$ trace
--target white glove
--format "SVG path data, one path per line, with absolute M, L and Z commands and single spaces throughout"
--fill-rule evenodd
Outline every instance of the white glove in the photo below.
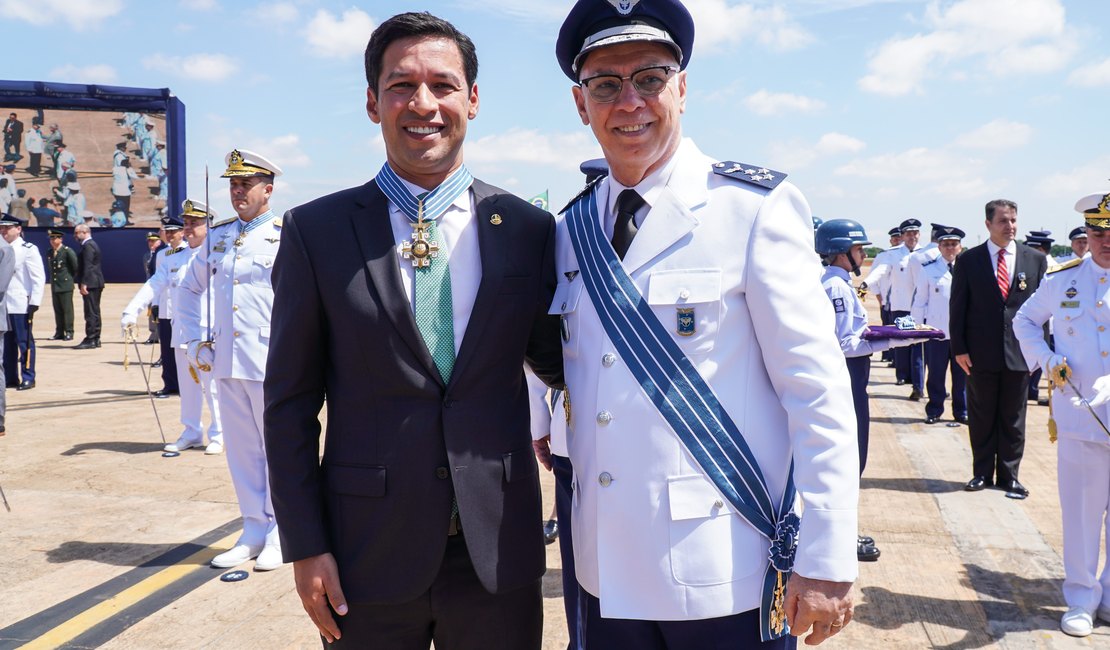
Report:
M 134 314 L 125 313 L 121 316 L 121 328 L 124 338 L 126 338 L 128 330 L 136 325 L 137 320 Z
M 1098 378 L 1093 382 L 1092 387 L 1097 394 L 1089 400 L 1090 407 L 1098 407 L 1110 402 L 1110 375 L 1106 375 Z
M 210 368 L 214 360 L 214 344 L 198 340 L 194 340 L 187 344 L 187 357 L 193 360 L 195 366 L 199 369 Z

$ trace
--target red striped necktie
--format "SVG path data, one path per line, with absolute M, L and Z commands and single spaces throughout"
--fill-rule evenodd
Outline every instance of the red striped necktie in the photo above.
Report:
M 997 273 L 997 284 L 1004 303 L 1008 298 L 1010 283 L 1010 277 L 1006 260 L 1006 249 L 1000 249 L 998 254 Z

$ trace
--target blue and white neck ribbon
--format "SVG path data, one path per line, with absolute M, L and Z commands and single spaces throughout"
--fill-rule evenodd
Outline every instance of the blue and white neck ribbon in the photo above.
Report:
M 244 221 L 240 218 L 239 231 L 241 235 L 245 235 L 253 230 L 258 228 L 274 219 L 276 215 L 272 210 L 267 210 L 266 212 L 259 215 L 249 221 Z
M 793 568 L 799 519 L 792 509 L 796 494 L 792 464 L 784 492 L 779 499 L 773 499 L 751 448 L 706 381 L 663 326 L 628 275 L 601 228 L 594 195 L 595 189 L 586 193 L 566 210 L 568 229 L 584 282 L 603 328 L 643 390 L 708 477 L 750 525 L 771 542 L 769 562 L 763 581 L 760 624 L 763 641 L 779 638 L 789 632 L 782 607 L 785 582 Z
M 438 219 L 462 193 L 468 190 L 473 181 L 473 176 L 463 164 L 433 190 L 425 195 L 422 200 L 414 197 L 405 184 L 386 162 L 374 179 L 383 192 L 411 221 L 416 222 L 422 218 L 427 221 Z

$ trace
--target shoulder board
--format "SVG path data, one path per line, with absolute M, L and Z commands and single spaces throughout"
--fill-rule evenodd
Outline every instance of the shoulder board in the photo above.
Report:
M 716 162 L 712 167 L 714 173 L 748 184 L 771 190 L 778 186 L 786 177 L 784 173 L 762 167 L 748 165 L 731 161 Z
M 232 216 L 216 222 L 212 224 L 213 228 L 225 225 L 230 223 L 234 221 L 239 218 L 236 216 Z
M 1067 262 L 1048 269 L 1045 275 L 1049 275 L 1061 271 L 1077 267 L 1081 264 L 1085 258 L 1076 258 Z
M 603 174 L 597 177 L 591 181 L 573 198 L 560 210 L 558 214 L 562 214 L 582 198 L 590 193 L 595 186 L 608 176 Z
M 936 257 L 927 261 L 922 263 L 922 267 L 928 266 L 935 263 L 940 259 L 942 259 L 940 257 Z
M 282 217 L 276 217 L 272 220 L 275 228 L 281 228 L 283 223 L 282 221 Z
M 28 242 L 24 242 L 23 245 L 24 248 L 34 248 L 34 246 L 32 243 Z

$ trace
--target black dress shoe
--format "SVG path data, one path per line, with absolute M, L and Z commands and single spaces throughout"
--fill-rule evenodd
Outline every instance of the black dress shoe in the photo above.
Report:
M 543 527 L 544 539 L 545 545 L 549 545 L 553 543 L 557 540 L 559 533 L 558 523 L 556 519 L 548 519 Z
M 35 388 L 35 381 L 25 381 L 17 386 L 16 390 L 22 391 L 31 389 Z
M 63 334 L 58 334 L 53 336 L 48 340 L 65 340 L 65 335 Z
M 874 546 L 874 540 L 871 536 L 859 535 L 857 538 L 857 544 L 862 545 L 869 545 Z
M 962 424 L 967 424 L 968 422 L 968 416 L 966 415 L 956 415 L 954 418 L 955 421 Z
M 1016 480 L 1012 480 L 1005 485 L 1006 492 L 1005 496 L 1008 498 L 1022 500 L 1029 496 L 1029 491 L 1021 483 Z
M 982 490 L 993 485 L 992 483 L 982 476 L 974 476 L 965 486 L 965 491 L 973 492 Z
M 162 361 L 163 360 L 159 359 L 154 362 L 151 365 L 152 368 L 161 368 L 162 364 Z
M 881 554 L 880 550 L 872 544 L 857 544 L 857 560 L 863 562 L 870 562 L 877 561 Z
M 935 424 L 939 421 L 939 417 L 932 416 L 928 416 L 925 420 L 926 425 L 927 424 Z
M 180 394 L 175 391 L 169 391 L 162 389 L 153 393 L 154 398 L 163 399 L 173 396 Z
M 73 334 L 71 333 L 67 333 L 63 338 L 62 340 L 66 341 L 70 341 L 73 340 Z
M 907 383 L 905 380 L 901 379 L 897 379 L 896 381 L 896 385 L 901 386 L 901 385 L 905 385 Z
M 150 336 L 145 342 L 144 340 L 144 344 L 148 345 L 158 343 L 159 341 L 158 339 L 153 336 Z
M 95 348 L 100 348 L 101 346 L 101 342 L 98 336 L 97 338 L 93 340 L 93 344 Z
M 912 401 L 920 401 L 923 396 L 921 391 L 915 388 L 913 388 L 908 398 Z
M 76 349 L 83 350 L 88 349 L 93 349 L 98 346 L 87 338 L 80 343 L 73 348 Z

